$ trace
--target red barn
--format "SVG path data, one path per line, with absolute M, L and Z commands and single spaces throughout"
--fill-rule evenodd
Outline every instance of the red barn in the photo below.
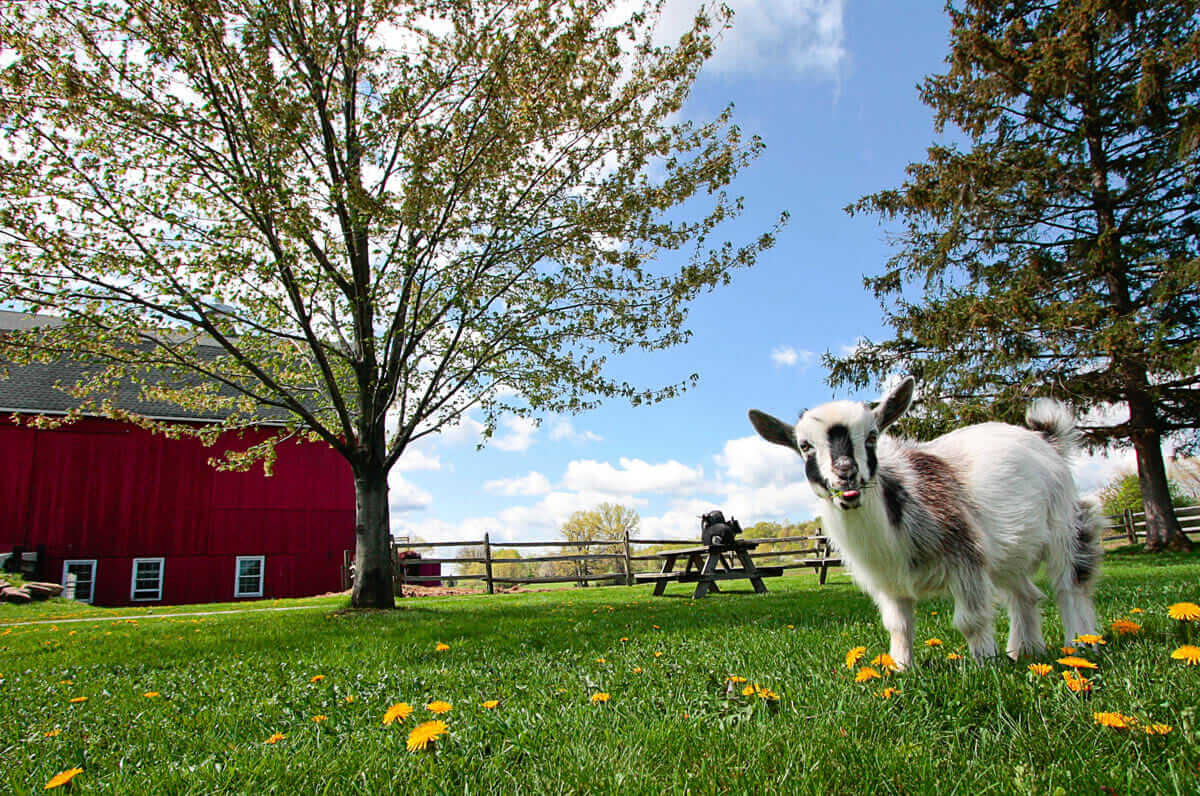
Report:
M 9 378 L 0 378 L 0 553 L 18 549 L 37 554 L 37 578 L 65 583 L 67 573 L 76 575 L 77 597 L 101 605 L 172 604 L 305 596 L 339 590 L 344 553 L 354 548 L 355 495 L 349 465 L 326 444 L 291 440 L 280 445 L 273 475 L 267 478 L 260 465 L 247 472 L 217 472 L 207 461 L 225 449 L 248 447 L 273 433 L 269 423 L 249 432 L 225 435 L 214 449 L 193 438 L 170 439 L 122 422 L 93 417 L 52 430 L 37 430 L 16 422 L 16 415 L 63 414 L 73 402 L 56 384 L 73 385 L 82 367 L 79 363 L 61 362 L 10 367 Z M 122 408 L 171 422 L 195 424 L 214 420 L 171 405 L 145 404 L 132 395 L 122 399 Z M 0 311 L 0 331 L 20 327 L 29 317 Z

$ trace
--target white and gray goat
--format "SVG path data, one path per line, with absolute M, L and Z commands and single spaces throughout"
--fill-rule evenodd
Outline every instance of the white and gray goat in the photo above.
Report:
M 1040 398 L 1027 409 L 1025 428 L 993 421 L 961 428 L 925 443 L 889 438 L 880 434 L 909 409 L 915 385 L 910 376 L 884 396 L 874 408 L 855 401 L 834 401 L 804 412 L 795 427 L 754 409 L 749 418 L 763 439 L 794 449 L 803 457 L 808 481 L 819 499 L 824 530 L 840 552 L 854 580 L 875 600 L 891 639 L 890 654 L 900 668 L 911 665 L 916 599 L 949 590 L 955 602 L 954 625 L 962 632 L 975 659 L 995 657 L 994 604 L 997 589 L 1007 594 L 1011 624 L 1007 650 L 1011 658 L 1045 651 L 1038 604 L 1044 597 L 1031 578 L 1043 562 L 1058 604 L 1068 645 L 1079 635 L 1097 632 L 1091 593 L 1100 561 L 1098 506 L 1080 499 L 1066 459 L 1076 448 L 1079 436 L 1070 410 L 1059 402 Z

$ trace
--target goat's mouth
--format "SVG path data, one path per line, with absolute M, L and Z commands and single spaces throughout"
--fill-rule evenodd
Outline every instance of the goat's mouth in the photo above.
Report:
M 860 487 L 838 490 L 831 490 L 831 495 L 835 504 L 841 509 L 848 510 L 858 508 L 861 504 L 862 495 Z

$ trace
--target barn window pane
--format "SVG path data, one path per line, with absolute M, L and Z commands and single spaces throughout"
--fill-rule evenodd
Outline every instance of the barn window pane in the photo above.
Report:
M 254 597 L 263 595 L 264 565 L 264 557 L 260 556 L 252 557 L 238 557 L 236 568 L 235 597 Z
M 64 561 L 63 578 L 63 584 L 65 588 L 68 584 L 68 576 L 73 574 L 75 581 L 74 600 L 90 603 L 93 601 L 96 564 L 95 560 Z
M 131 589 L 131 599 L 137 601 L 155 601 L 162 599 L 162 587 L 164 571 L 164 561 L 161 557 L 151 559 L 134 559 Z

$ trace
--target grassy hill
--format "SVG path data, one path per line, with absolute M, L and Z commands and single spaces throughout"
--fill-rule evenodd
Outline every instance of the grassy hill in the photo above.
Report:
M 48 624 L 12 625 L 25 615 L 9 608 L 0 613 L 0 760 L 0 791 L 37 794 L 58 772 L 81 767 L 71 786 L 81 792 L 172 793 L 596 792 L 979 793 L 1195 793 L 1200 786 L 1200 733 L 1196 713 L 1200 669 L 1169 657 L 1184 639 L 1165 606 L 1200 599 L 1200 555 L 1145 557 L 1131 552 L 1110 555 L 1098 598 L 1102 620 L 1134 619 L 1143 633 L 1109 638 L 1090 677 L 1092 693 L 1079 695 L 1066 688 L 1053 654 L 1044 658 L 1056 671 L 1043 677 L 1028 671 L 1029 661 L 982 666 L 946 657 L 963 649 L 945 599 L 920 605 L 916 669 L 858 684 L 843 660 L 848 648 L 866 646 L 866 661 L 886 649 L 886 636 L 869 601 L 839 573 L 822 589 L 811 574 L 772 580 L 766 597 L 736 590 L 693 603 L 682 585 L 655 599 L 645 587 L 412 600 L 390 613 L 341 611 L 341 597 L 306 601 L 295 611 L 147 618 L 145 609 L 100 610 L 57 603 L 38 610 L 61 617 Z M 450 703 L 446 734 L 424 753 L 406 749 L 407 734 L 417 723 L 439 718 L 424 707 L 435 700 Z M 1171 725 L 1165 736 L 1098 726 L 1097 712 L 1119 712 L 1140 722 Z M 387 726 L 383 714 L 399 701 L 413 706 L 413 715 Z M 1057 611 L 1046 608 L 1048 638 L 1059 643 Z M 758 683 L 759 695 L 740 692 Z

